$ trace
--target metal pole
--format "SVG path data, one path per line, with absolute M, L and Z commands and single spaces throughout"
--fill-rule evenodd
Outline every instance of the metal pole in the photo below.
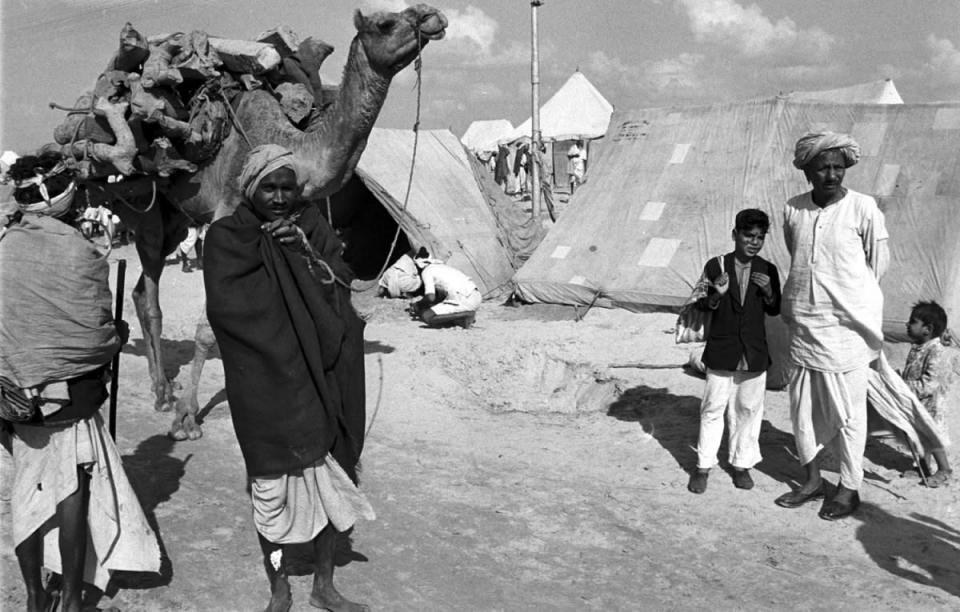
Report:
M 540 169 L 536 160 L 540 153 L 540 145 L 541 139 L 539 115 L 539 64 L 537 14 L 538 7 L 542 4 L 542 0 L 531 0 L 531 83 L 532 87 L 531 104 L 532 108 L 531 123 L 532 130 L 531 139 L 531 199 L 532 215 L 535 220 L 540 220 L 541 200 Z

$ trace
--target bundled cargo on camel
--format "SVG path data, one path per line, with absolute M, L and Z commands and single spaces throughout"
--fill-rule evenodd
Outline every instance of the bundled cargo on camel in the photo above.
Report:
M 121 30 L 118 50 L 109 61 L 91 91 L 83 93 L 72 108 L 50 103 L 51 107 L 68 111 L 64 120 L 54 129 L 54 141 L 82 178 L 142 174 L 166 177 L 177 171 L 196 172 L 198 165 L 212 158 L 233 127 L 231 100 L 243 90 L 264 89 L 276 96 L 291 124 L 304 130 L 320 116 L 326 104 L 318 68 L 333 49 L 329 44 L 312 38 L 300 39 L 289 27 L 281 26 L 263 33 L 253 41 L 218 38 L 201 31 L 145 37 L 127 22 Z

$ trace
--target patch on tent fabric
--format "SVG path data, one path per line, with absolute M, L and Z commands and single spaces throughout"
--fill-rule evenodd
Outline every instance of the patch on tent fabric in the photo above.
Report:
M 940 196 L 955 196 L 960 195 L 960 163 L 957 163 L 955 169 L 939 173 L 939 179 L 936 186 L 935 195 Z
M 655 267 L 667 267 L 679 246 L 680 240 L 674 239 L 652 238 L 644 250 L 638 262 L 638 266 Z
M 582 286 L 586 286 L 586 278 L 578 275 L 579 276 L 574 276 L 569 279 L 568 283 Z
M 566 258 L 572 248 L 568 246 L 557 246 L 551 255 L 551 258 L 560 259 Z
M 665 202 L 657 202 L 649 201 L 642 204 L 638 202 L 631 206 L 629 214 L 629 222 L 642 221 L 655 221 L 660 219 L 666 204 Z
M 648 121 L 631 120 L 621 123 L 612 139 L 615 142 L 623 140 L 633 141 L 647 135 L 645 127 L 649 125 Z
M 896 188 L 901 165 L 895 164 L 883 164 L 876 179 L 874 193 L 879 196 L 889 196 L 893 194 Z
M 877 156 L 880 152 L 881 147 L 883 143 L 888 124 L 885 122 L 858 122 L 853 127 L 851 134 L 860 146 L 862 154 L 866 156 Z
M 939 130 L 960 129 L 960 109 L 954 108 L 942 108 L 937 111 L 933 123 L 932 129 Z
M 673 164 L 682 164 L 686 157 L 690 148 L 690 143 L 683 143 L 674 145 L 673 151 L 670 159 L 668 163 Z

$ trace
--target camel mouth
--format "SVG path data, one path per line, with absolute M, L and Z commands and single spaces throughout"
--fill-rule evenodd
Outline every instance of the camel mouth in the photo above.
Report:
M 442 39 L 445 35 L 445 30 L 447 26 L 447 20 L 441 13 L 434 13 L 424 18 L 419 25 L 419 30 L 421 36 L 430 40 L 437 40 Z

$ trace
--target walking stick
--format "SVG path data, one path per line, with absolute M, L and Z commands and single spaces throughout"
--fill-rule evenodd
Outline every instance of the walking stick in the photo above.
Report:
M 114 442 L 116 438 L 116 423 L 117 401 L 119 378 L 119 369 L 120 355 L 122 351 L 122 347 L 113 358 L 111 367 L 112 369 L 110 387 L 109 410 L 109 433 Z M 126 263 L 125 259 L 118 259 L 115 304 L 115 324 L 119 325 L 122 320 L 123 300 L 124 286 Z

